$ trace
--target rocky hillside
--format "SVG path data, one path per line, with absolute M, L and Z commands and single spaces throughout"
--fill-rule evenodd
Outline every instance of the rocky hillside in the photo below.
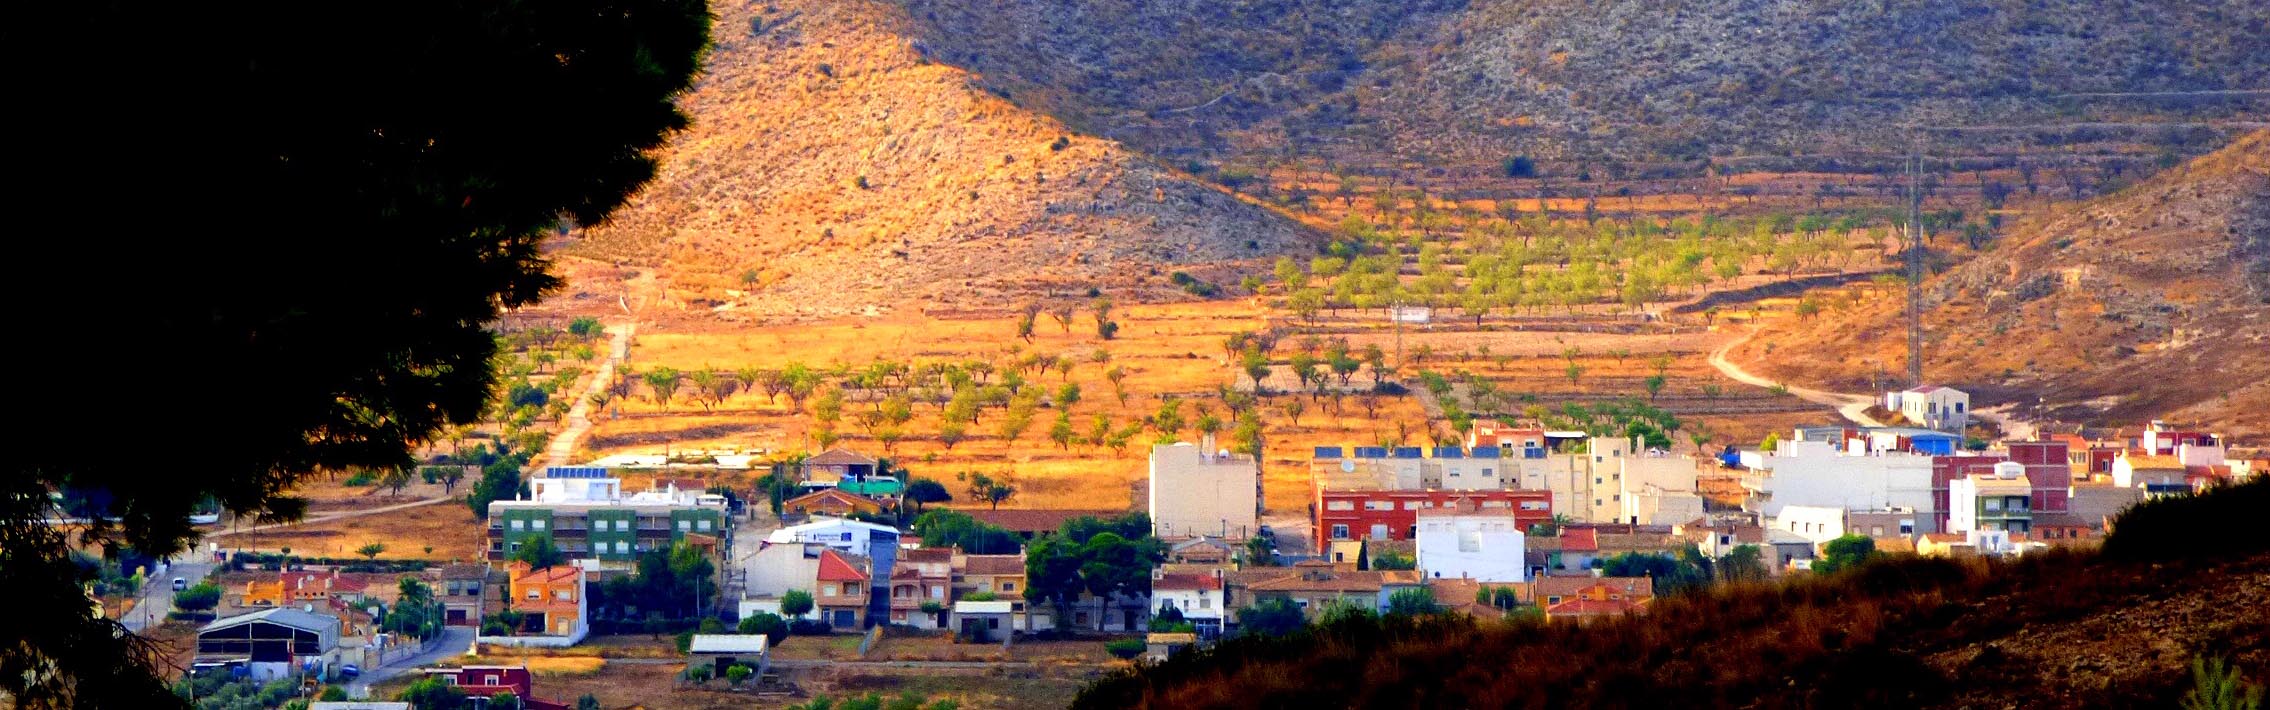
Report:
M 2270 433 L 2270 219 L 2270 130 L 2124 190 L 2020 228 L 2001 248 L 1930 280 L 1926 296 L 1927 377 L 1992 391 L 2025 392 L 2025 405 L 2064 420 L 2127 422 L 2156 417 L 2215 423 L 2243 436 Z M 1884 298 L 1841 313 L 1762 334 L 1743 357 L 1763 360 L 1776 376 L 1858 390 L 1865 387 L 1866 362 L 1905 363 L 1898 299 Z
M 1087 136 L 981 89 L 967 71 L 929 59 L 900 8 L 871 0 L 775 0 L 718 4 L 717 42 L 703 80 L 685 102 L 695 125 L 675 141 L 655 182 L 606 224 L 581 232 L 567 253 L 656 270 L 673 305 L 735 317 L 746 314 L 822 316 L 886 308 L 915 301 L 942 306 L 1002 307 L 1034 295 L 1082 296 L 1092 288 L 1127 299 L 1176 294 L 1168 278 L 1178 269 L 1217 282 L 1258 260 L 1307 247 L 1308 231 L 1291 220 L 1109 141 Z
M 1938 153 L 2009 158 L 2043 149 L 2088 147 L 2090 161 L 2121 153 L 2196 153 L 2227 139 L 2230 124 L 2260 123 L 2270 95 L 2223 90 L 2270 88 L 2270 54 L 2258 50 L 2270 30 L 2270 7 L 2240 0 L 2170 4 L 2146 0 L 1792 3 L 1727 0 L 1600 2 L 1593 0 L 1251 0 L 1240 2 L 1097 0 L 900 0 L 916 21 L 924 46 L 944 61 L 972 68 L 1014 100 L 1163 156 L 1254 164 L 1296 156 L 1318 157 L 1358 170 L 1492 166 L 1515 152 L 1561 161 L 1664 163 L 1739 156 L 1751 167 L 1770 157 L 1829 156 L 1846 161 L 1910 147 L 1903 124 L 1941 129 L 1920 133 Z

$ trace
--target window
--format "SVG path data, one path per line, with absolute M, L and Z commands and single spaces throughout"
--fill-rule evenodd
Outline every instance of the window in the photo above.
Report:
M 1601 506 L 1605 504 L 1604 500 L 1595 498 L 1595 506 Z
M 539 589 L 531 587 L 526 590 L 526 598 L 530 600 L 537 600 L 541 597 Z
M 1326 510 L 1339 511 L 1346 511 L 1353 510 L 1354 507 L 1352 501 L 1342 500 L 1333 500 L 1326 503 Z
M 1596 476 L 1595 479 L 1595 484 L 1598 485 L 1604 484 L 1604 479 Z
M 614 551 L 619 554 L 626 554 L 630 552 L 630 546 L 628 542 L 624 541 L 616 541 L 614 544 Z
M 1422 503 L 1419 501 L 1404 501 L 1402 508 L 1405 510 L 1417 510 L 1422 507 Z
M 1884 526 L 1871 526 L 1871 537 L 1882 537 L 1884 534 Z
M 1330 538 L 1338 540 L 1344 540 L 1349 538 L 1349 530 L 1347 525 L 1343 524 L 1336 524 L 1331 526 L 1330 533 Z
M 554 599 L 561 601 L 570 601 L 572 596 L 571 590 L 564 588 L 554 590 Z
M 1481 503 L 1481 508 L 1507 508 L 1511 507 L 1512 502 L 1505 500 L 1486 500 Z
M 2002 505 L 2003 501 L 1999 498 L 1989 498 L 1984 501 L 1985 510 L 1989 512 L 1998 512 L 2002 510 Z
M 696 521 L 696 529 L 704 532 L 711 530 L 712 521 L 705 519 Z
M 531 529 L 536 530 L 541 530 L 545 529 L 548 521 L 540 518 L 538 519 L 532 519 L 530 522 Z
M 1563 597 L 1555 595 L 1556 596 L 1549 596 L 1547 602 L 1548 605 L 1562 603 Z
M 854 533 L 847 531 L 840 534 L 840 541 L 849 542 L 853 540 L 853 534 Z
M 1385 500 L 1367 500 L 1365 503 L 1365 510 L 1377 511 L 1394 509 L 1393 501 Z
M 1535 500 L 1527 500 L 1520 503 L 1520 510 L 1537 511 L 1545 510 L 1548 506 L 1547 502 Z
M 1489 468 L 1482 468 L 1479 475 L 1483 477 L 1492 477 L 1495 475 L 1493 469 Z
M 1211 600 L 1207 597 L 1201 596 L 1198 601 L 1198 608 L 1203 610 L 1204 609 L 1211 609 Z
M 682 519 L 677 521 L 677 528 L 681 531 L 688 531 L 692 530 L 692 521 Z
M 525 529 L 526 521 L 518 519 L 509 520 L 509 529 L 516 531 L 520 531 Z
M 1016 591 L 1016 586 L 1014 582 L 1004 581 L 1000 583 L 1000 588 L 1002 592 L 1011 592 Z
M 630 521 L 626 519 L 619 519 L 614 522 L 614 529 L 619 532 L 628 531 L 631 525 Z

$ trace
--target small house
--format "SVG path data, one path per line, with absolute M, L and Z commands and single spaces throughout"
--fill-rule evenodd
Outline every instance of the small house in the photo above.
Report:
M 760 677 L 769 671 L 769 637 L 761 634 L 744 635 L 726 634 L 697 634 L 691 637 L 688 653 L 688 666 L 710 665 L 714 677 L 725 677 L 728 669 L 735 665 L 748 665 Z

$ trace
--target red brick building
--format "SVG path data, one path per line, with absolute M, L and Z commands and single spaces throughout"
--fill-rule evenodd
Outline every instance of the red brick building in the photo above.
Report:
M 2070 493 L 2073 475 L 2068 442 L 2062 441 L 2008 442 L 2007 453 L 1933 457 L 1933 492 L 1936 520 L 1935 530 L 1943 532 L 1947 529 L 1951 507 L 1951 481 L 1973 475 L 1993 476 L 1995 464 L 2011 460 L 2026 466 L 2026 478 L 2031 485 L 2031 510 L 2038 514 L 2061 514 L 2070 512 Z
M 1353 539 L 1405 540 L 1414 537 L 1419 510 L 1454 507 L 1461 502 L 1470 502 L 1482 512 L 1511 510 L 1522 527 L 1549 522 L 1553 516 L 1550 491 L 1540 490 L 1336 490 L 1319 488 L 1312 503 L 1316 540 Z

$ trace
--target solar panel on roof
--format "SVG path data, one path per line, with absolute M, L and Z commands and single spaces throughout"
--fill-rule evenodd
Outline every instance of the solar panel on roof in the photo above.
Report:
M 1457 447 L 1436 447 L 1434 455 L 1437 458 L 1464 458 L 1464 452 Z
M 1336 459 L 1342 456 L 1342 447 L 1333 447 L 1321 446 L 1314 449 L 1314 457 L 1322 459 Z
M 1419 447 L 1397 447 L 1394 451 L 1394 458 L 1418 458 L 1422 457 L 1422 449 Z
M 1499 447 L 1486 447 L 1476 447 L 1469 452 L 1472 458 L 1486 458 L 1493 459 L 1502 457 Z
M 595 479 L 608 477 L 610 471 L 603 467 L 577 466 L 559 466 L 545 468 L 545 477 L 552 478 Z
M 1358 447 L 1355 449 L 1357 458 L 1385 458 L 1387 455 L 1387 449 L 1383 447 Z

